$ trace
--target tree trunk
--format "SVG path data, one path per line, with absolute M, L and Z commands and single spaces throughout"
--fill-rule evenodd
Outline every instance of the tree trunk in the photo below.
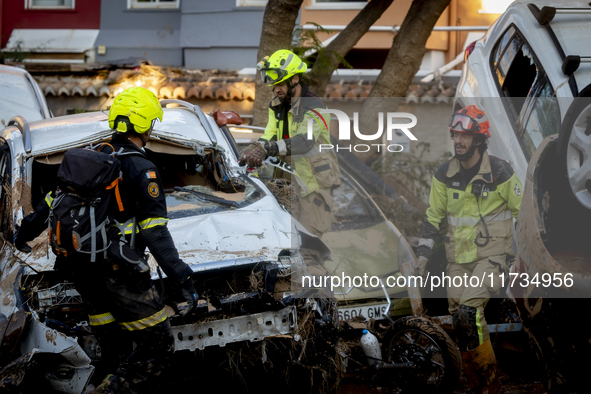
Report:
M 360 130 L 365 134 L 373 134 L 378 129 L 377 122 L 377 115 L 380 111 L 384 113 L 396 111 L 398 100 L 392 99 L 387 100 L 382 98 L 401 98 L 405 96 L 407 90 L 419 68 L 426 50 L 425 46 L 435 24 L 451 0 L 413 0 L 410 8 L 397 35 L 394 37 L 392 46 L 388 54 L 384 65 L 369 95 L 364 104 L 360 118 Z M 365 161 L 375 154 L 375 148 L 368 152 L 356 154 Z
M 257 58 L 257 62 L 265 56 L 269 56 L 279 49 L 288 49 L 291 47 L 293 32 L 300 7 L 301 7 L 303 0 L 269 0 L 265 8 L 262 30 Z M 253 125 L 265 127 L 267 121 L 268 113 L 268 106 L 272 96 L 272 89 L 263 83 L 257 70 L 255 81 L 255 99 L 253 109 Z
M 414 0 L 402 24 L 398 34 L 394 37 L 392 46 L 389 52 L 384 65 L 368 97 L 403 97 L 419 68 L 426 50 L 425 46 L 435 24 L 451 0 Z
M 311 91 L 321 97 L 323 97 L 327 85 L 333 72 L 337 69 L 341 62 L 339 58 L 333 53 L 337 52 L 342 58 L 346 55 L 366 33 L 369 29 L 382 15 L 385 10 L 392 4 L 393 0 L 372 0 L 367 4 L 347 26 L 326 48 L 325 55 L 330 57 L 328 66 L 319 56 L 315 62 L 311 71 L 307 74 L 306 79 Z

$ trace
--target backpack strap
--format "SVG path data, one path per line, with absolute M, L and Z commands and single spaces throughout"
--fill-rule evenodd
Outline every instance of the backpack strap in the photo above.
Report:
M 104 258 L 107 259 L 107 251 L 111 243 L 107 240 L 107 227 L 110 222 L 108 218 L 97 226 L 96 223 L 94 206 L 91 204 L 89 213 L 91 224 L 91 228 L 90 232 L 83 236 L 81 236 L 74 231 L 73 234 L 73 245 L 77 252 L 91 255 L 91 262 L 96 262 L 96 257 L 98 253 L 103 253 Z M 80 245 L 90 238 L 91 240 L 91 252 L 80 250 Z M 97 233 L 100 233 L 105 247 L 102 249 L 97 249 Z
M 90 214 L 91 230 L 90 234 L 91 238 L 91 262 L 95 262 L 96 260 L 96 227 L 95 212 L 94 205 L 90 205 Z
M 122 175 L 120 172 L 120 176 L 113 181 L 110 185 L 106 187 L 106 190 L 110 190 L 114 188 L 115 190 L 114 192 L 120 213 L 124 211 L 124 209 L 119 189 L 119 182 L 121 179 Z
M 122 242 L 125 242 L 126 233 L 130 233 L 131 235 L 130 245 L 133 249 L 135 246 L 135 237 L 138 229 L 136 216 L 132 218 L 125 222 L 121 223 L 115 220 L 115 225 L 119 230 L 121 236 L 120 238 Z
M 115 151 L 115 149 L 111 144 L 107 143 L 102 143 L 95 149 L 99 152 L 101 152 L 101 149 L 105 146 L 107 146 L 111 148 L 114 153 Z

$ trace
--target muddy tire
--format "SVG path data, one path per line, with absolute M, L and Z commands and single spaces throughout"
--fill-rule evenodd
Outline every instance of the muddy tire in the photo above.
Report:
M 412 388 L 413 392 L 432 392 L 451 387 L 457 383 L 460 375 L 461 363 L 461 358 L 455 343 L 443 329 L 429 320 L 418 317 L 406 317 L 396 321 L 384 335 L 382 343 L 382 354 L 385 362 L 404 363 L 413 363 L 418 367 L 412 371 L 404 370 L 388 370 L 392 382 L 402 388 Z
M 561 171 L 565 178 L 565 189 L 569 191 L 570 199 L 579 208 L 579 212 L 588 214 L 591 210 L 591 164 L 589 136 L 591 132 L 591 84 L 581 91 L 566 113 L 561 126 L 557 143 L 558 147 L 558 160 Z

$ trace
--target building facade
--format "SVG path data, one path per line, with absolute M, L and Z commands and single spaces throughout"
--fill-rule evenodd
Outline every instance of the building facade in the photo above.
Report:
M 38 53 L 54 52 L 53 60 L 72 60 L 89 63 L 93 61 L 106 62 L 132 57 L 146 58 L 156 65 L 169 66 L 181 66 L 191 69 L 239 70 L 256 64 L 266 0 L 0 0 L 2 45 L 14 48 L 18 45 L 30 53 L 26 61 L 41 61 L 52 57 Z M 413 0 L 396 0 L 345 58 L 357 69 L 379 69 L 383 64 L 395 34 L 393 27 L 401 25 Z M 361 1 L 304 0 L 297 24 L 309 29 L 311 21 L 329 28 L 333 32 L 316 34 L 321 41 L 329 40 L 353 19 L 368 2 Z M 490 26 L 508 4 L 509 0 L 452 0 L 437 23 L 438 27 Z M 475 38 L 474 32 L 466 31 L 434 31 L 427 43 L 427 53 L 420 69 L 433 70 L 451 61 L 462 52 L 467 41 Z M 484 34 L 481 28 L 478 34 Z

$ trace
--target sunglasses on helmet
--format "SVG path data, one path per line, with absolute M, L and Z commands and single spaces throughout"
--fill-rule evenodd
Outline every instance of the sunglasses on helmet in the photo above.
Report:
M 450 120 L 448 125 L 450 129 L 454 131 L 475 132 L 480 131 L 480 126 L 474 119 L 469 116 L 464 114 L 460 114 L 456 113 L 451 116 Z

